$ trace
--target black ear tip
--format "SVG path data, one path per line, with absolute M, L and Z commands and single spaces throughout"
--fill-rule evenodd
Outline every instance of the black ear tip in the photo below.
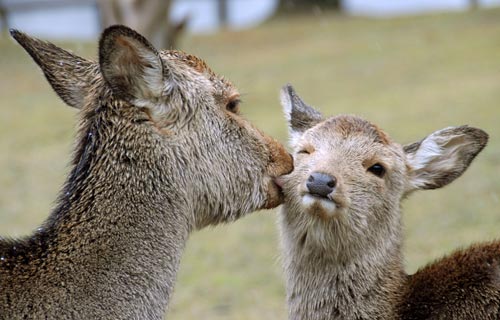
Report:
M 489 138 L 489 134 L 483 130 L 479 128 L 469 127 L 472 132 L 471 133 L 479 143 L 480 147 L 481 145 L 481 150 L 487 145 Z
M 288 83 L 282 87 L 282 94 L 286 94 L 287 95 L 291 98 L 294 98 L 292 97 L 296 96 L 295 90 L 291 84 L 289 83 Z
M 23 33 L 16 29 L 10 28 L 9 31 L 10 35 L 15 39 L 18 40 Z
M 115 40 L 120 37 L 124 37 L 132 39 L 141 43 L 146 47 L 154 52 L 158 54 L 157 51 L 151 43 L 143 36 L 129 27 L 123 25 L 117 24 L 118 25 L 113 25 L 105 29 L 102 33 L 99 41 L 99 45 L 100 51 L 104 50 L 108 50 L 110 47 L 114 47 Z
M 103 45 L 105 41 L 109 41 L 110 39 L 114 39 L 119 36 L 135 36 L 137 33 L 132 29 L 126 26 L 118 24 L 107 27 L 101 34 L 100 41 L 100 45 Z
M 121 25 L 114 25 L 107 27 L 101 34 L 100 42 L 101 42 L 108 37 L 110 36 L 108 35 L 116 35 L 123 34 L 129 31 L 129 28 L 125 26 Z
M 115 24 L 108 27 L 103 31 L 103 34 L 108 34 L 117 32 L 123 34 L 123 33 L 127 33 L 134 32 L 132 29 L 124 25 L 119 24 Z
M 22 32 L 16 29 L 11 28 L 9 31 L 10 34 L 13 39 L 24 48 L 29 51 L 28 47 L 32 46 L 33 42 L 37 40 L 38 39 L 33 38 Z

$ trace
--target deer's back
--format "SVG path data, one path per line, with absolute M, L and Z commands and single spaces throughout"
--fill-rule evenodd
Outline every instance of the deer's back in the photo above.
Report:
M 409 276 L 407 290 L 400 306 L 401 319 L 415 320 L 420 319 L 500 319 L 500 241 L 489 243 L 477 244 L 463 250 L 458 251 L 421 269 L 413 275 Z

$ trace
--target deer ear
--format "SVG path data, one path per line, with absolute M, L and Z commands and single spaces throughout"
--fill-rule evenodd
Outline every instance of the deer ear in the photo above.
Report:
M 281 103 L 284 110 L 285 116 L 288 122 L 289 130 L 292 143 L 294 145 L 296 141 L 306 130 L 323 121 L 323 116 L 318 111 L 304 103 L 302 99 L 297 95 L 293 87 L 289 83 L 282 88 L 280 98 L 281 96 Z
M 115 25 L 104 30 L 99 43 L 99 61 L 101 72 L 105 80 L 117 97 L 137 105 L 144 104 L 145 102 L 157 99 L 162 94 L 164 87 L 164 82 L 163 63 L 157 50 L 152 46 L 148 40 L 133 30 L 127 27 L 119 25 Z
M 486 146 L 488 139 L 488 134 L 479 129 L 466 126 L 451 127 L 440 130 L 433 133 L 421 141 L 405 146 L 404 149 L 409 167 L 409 191 L 417 189 L 434 189 L 442 187 L 450 183 L 463 174 L 480 151 Z
M 42 70 L 46 78 L 52 87 L 59 96 L 67 105 L 77 108 L 81 108 L 88 93 L 93 79 L 98 73 L 98 65 L 94 62 L 84 59 L 56 46 L 51 43 L 39 40 L 17 30 L 11 29 L 10 34 L 28 53 L 39 66 Z

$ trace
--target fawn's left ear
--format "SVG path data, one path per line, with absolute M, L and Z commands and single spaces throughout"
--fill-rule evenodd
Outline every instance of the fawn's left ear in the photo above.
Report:
M 323 117 L 320 112 L 309 106 L 299 97 L 292 86 L 289 84 L 282 88 L 280 98 L 281 96 L 281 103 L 284 110 L 285 116 L 288 122 L 290 136 L 292 145 L 295 145 L 297 140 L 306 130 L 323 121 Z
M 99 43 L 99 61 L 101 72 L 105 80 L 117 97 L 138 106 L 142 106 L 158 99 L 164 90 L 164 67 L 158 51 L 152 45 L 147 39 L 130 28 L 120 25 L 115 25 L 104 30 Z
M 89 92 L 94 78 L 97 76 L 99 71 L 98 66 L 95 62 L 84 59 L 56 46 L 52 43 L 39 40 L 17 30 L 11 29 L 10 34 L 29 54 L 42 70 L 47 80 L 54 90 L 65 103 L 71 107 L 80 108 L 83 106 L 85 98 Z
M 466 126 L 451 127 L 440 130 L 433 133 L 421 141 L 408 145 L 404 147 L 409 168 L 409 183 L 408 192 L 417 189 L 434 189 L 442 187 L 450 183 L 463 174 L 480 151 L 486 146 L 488 139 L 488 135 L 483 130 Z

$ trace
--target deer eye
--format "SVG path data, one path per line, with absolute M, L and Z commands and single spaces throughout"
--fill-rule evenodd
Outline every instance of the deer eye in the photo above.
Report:
M 300 150 L 296 153 L 298 154 L 303 155 L 308 155 L 312 154 L 315 150 L 312 146 L 306 146 L 299 149 Z
M 229 101 L 226 105 L 226 110 L 232 113 L 238 113 L 239 111 L 239 105 L 241 102 L 241 100 L 237 99 L 236 99 Z
M 384 166 L 380 165 L 382 164 L 376 163 L 367 169 L 369 172 L 377 176 L 378 177 L 382 178 L 384 175 L 386 171 L 384 167 Z

